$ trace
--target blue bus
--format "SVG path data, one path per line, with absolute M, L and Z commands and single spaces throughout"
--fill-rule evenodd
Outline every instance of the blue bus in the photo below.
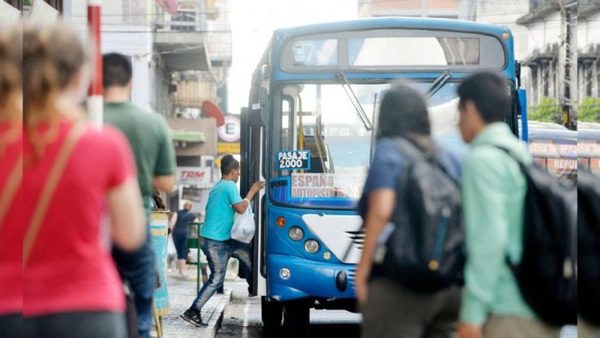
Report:
M 598 176 L 600 176 L 600 123 L 578 122 L 577 140 L 578 148 L 578 154 L 579 164 Z
M 528 148 L 533 157 L 535 162 L 542 167 L 547 169 L 552 174 L 561 178 L 568 178 L 575 182 L 576 180 L 578 165 L 578 132 L 570 130 L 559 124 L 529 121 L 528 126 L 529 130 L 528 135 Z
M 520 88 L 520 65 L 514 60 L 513 35 L 507 27 L 456 20 L 392 17 L 319 24 L 276 30 L 253 74 L 248 106 L 242 109 L 242 157 L 241 192 L 245 193 L 252 182 L 263 179 L 266 183 L 265 193 L 253 201 L 257 230 L 252 246 L 254 270 L 251 279 L 251 294 L 262 296 L 262 320 L 266 330 L 282 326 L 290 333 L 306 332 L 311 308 L 356 310 L 354 284 L 355 268 L 360 256 L 364 237 L 361 220 L 355 210 L 373 154 L 378 107 L 384 93 L 395 81 L 407 81 L 428 97 L 434 136 L 442 143 L 460 154 L 465 148 L 457 128 L 458 115 L 456 90 L 460 80 L 477 71 L 486 70 L 501 72 L 510 82 L 506 92 L 513 97 L 513 109 L 506 122 L 517 136 L 520 115 L 527 126 L 523 92 Z

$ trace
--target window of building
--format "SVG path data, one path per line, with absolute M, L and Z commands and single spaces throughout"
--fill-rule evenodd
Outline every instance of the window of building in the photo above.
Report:
M 173 30 L 186 31 L 196 31 L 196 12 L 187 10 L 179 10 L 175 15 L 172 20 L 171 27 Z

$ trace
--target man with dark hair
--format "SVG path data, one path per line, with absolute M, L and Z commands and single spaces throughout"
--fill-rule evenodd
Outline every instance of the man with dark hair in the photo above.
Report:
M 119 87 L 126 87 L 131 85 L 132 74 L 133 72 L 131 63 L 127 57 L 118 53 L 108 53 L 103 55 L 103 87 L 106 88 L 114 86 Z
M 463 169 L 463 207 L 466 233 L 467 261 L 458 332 L 461 338 L 495 338 L 508 337 L 515 338 L 558 337 L 559 331 L 540 322 L 521 296 L 519 288 L 506 259 L 516 262 L 520 261 L 523 250 L 522 242 L 524 201 L 526 190 L 526 180 L 517 162 L 498 146 L 507 149 L 525 165 L 531 164 L 532 159 L 523 143 L 514 136 L 504 121 L 511 107 L 511 99 L 508 82 L 497 73 L 482 72 L 465 79 L 458 89 L 460 118 L 459 127 L 464 140 L 471 144 L 471 150 L 465 161 Z
M 241 198 L 236 185 L 240 175 L 240 163 L 230 154 L 223 156 L 220 163 L 222 178 L 213 188 L 210 192 L 206 208 L 205 220 L 201 232 L 200 246 L 207 258 L 211 275 L 199 292 L 191 307 L 182 314 L 181 318 L 198 327 L 206 325 L 202 320 L 200 313 L 201 309 L 212 296 L 224 283 L 228 261 L 232 254 L 234 249 L 230 235 L 235 213 L 243 214 L 250 205 L 250 201 L 264 186 L 264 182 L 258 181 L 253 184 L 245 198 Z M 244 264 L 248 267 L 248 261 Z
M 134 155 L 137 169 L 138 181 L 144 204 L 147 222 L 149 225 L 152 208 L 153 189 L 168 192 L 172 190 L 175 180 L 174 175 L 176 168 L 174 150 L 165 120 L 157 114 L 149 113 L 140 109 L 129 102 L 132 85 L 132 67 L 128 57 L 115 53 L 103 55 L 104 122 L 118 128 L 126 135 Z M 151 307 L 156 278 L 155 260 L 149 231 L 147 231 L 147 240 L 141 249 L 133 253 L 127 253 L 116 247 L 113 250 L 113 257 L 122 276 L 129 283 L 134 295 L 138 321 L 139 334 L 141 338 L 149 337 L 152 324 L 152 318 Z

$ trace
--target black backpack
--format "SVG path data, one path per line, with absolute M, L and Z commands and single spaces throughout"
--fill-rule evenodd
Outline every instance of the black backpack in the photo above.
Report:
M 578 274 L 579 298 L 578 309 L 582 318 L 596 326 L 600 326 L 600 312 L 597 305 L 600 304 L 600 274 L 600 177 L 596 176 L 587 170 L 579 169 L 578 176 L 578 260 L 579 265 Z
M 495 146 L 505 152 L 518 163 L 527 183 L 527 190 L 524 201 L 523 255 L 519 264 L 513 264 L 507 256 L 507 261 L 516 278 L 522 297 L 541 320 L 551 325 L 558 326 L 577 323 L 577 278 L 576 274 L 577 258 L 577 236 L 576 221 L 577 217 L 576 190 L 568 188 L 544 169 L 536 165 L 526 166 L 506 148 Z
M 396 281 L 404 287 L 415 292 L 424 293 L 436 292 L 459 282 L 462 276 L 465 261 L 464 234 L 462 220 L 460 187 L 458 183 L 450 177 L 435 157 L 426 155 L 408 140 L 398 138 L 397 145 L 405 162 L 404 168 L 398 179 L 396 191 L 397 201 L 391 222 L 395 225 L 382 250 L 375 254 L 375 271 L 380 271 L 386 276 Z

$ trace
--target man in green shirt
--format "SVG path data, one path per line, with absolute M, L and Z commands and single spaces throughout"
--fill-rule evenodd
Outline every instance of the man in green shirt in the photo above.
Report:
M 167 192 L 172 190 L 175 180 L 174 175 L 176 170 L 175 153 L 165 120 L 161 116 L 144 111 L 129 102 L 132 85 L 132 67 L 128 58 L 122 54 L 112 53 L 103 55 L 104 118 L 104 122 L 121 130 L 126 136 L 132 149 L 136 163 L 139 187 L 142 195 L 148 224 L 152 206 L 152 194 L 154 189 Z M 139 251 L 132 253 L 127 253 L 115 247 L 113 251 L 113 255 L 122 277 L 128 281 L 134 293 L 138 322 L 139 337 L 144 338 L 149 337 L 152 321 L 151 308 L 156 272 L 154 254 L 151 244 L 151 238 L 148 230 L 146 243 Z
M 523 228 L 524 199 L 526 192 L 526 181 L 516 161 L 495 145 L 508 149 L 524 164 L 529 165 L 532 159 L 525 146 L 511 131 L 505 122 L 511 107 L 508 82 L 498 74 L 482 72 L 468 78 L 458 87 L 460 116 L 459 125 L 464 140 L 471 144 L 471 151 L 465 161 L 463 169 L 463 203 L 468 257 L 465 272 L 466 283 L 463 293 L 458 330 L 460 338 L 515 338 L 558 337 L 559 331 L 540 322 L 521 296 L 517 282 L 506 261 L 506 255 L 514 262 L 520 261 L 523 250 L 522 236 Z

